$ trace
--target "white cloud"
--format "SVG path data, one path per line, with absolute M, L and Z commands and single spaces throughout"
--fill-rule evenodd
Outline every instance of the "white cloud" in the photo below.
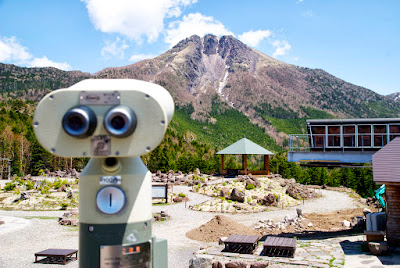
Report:
M 70 70 L 73 68 L 65 62 L 61 63 L 58 63 L 48 59 L 47 57 L 37 58 L 28 52 L 28 48 L 22 45 L 17 41 L 16 37 L 0 37 L 0 62 L 9 63 L 31 67 L 53 67 L 58 68 L 64 70 Z
M 296 4 L 300 4 L 304 2 L 304 0 L 300 0 L 296 1 Z
M 101 55 L 106 58 L 117 57 L 123 59 L 125 54 L 124 55 L 124 50 L 125 50 L 129 47 L 126 43 L 125 40 L 120 40 L 120 38 L 118 36 L 115 41 L 111 41 L 107 40 L 105 41 L 105 45 L 102 49 L 101 51 Z
M 313 17 L 313 11 L 310 9 L 309 9 L 301 14 L 303 15 L 301 16 L 306 17 Z
M 158 39 L 159 35 L 164 30 L 164 18 L 180 17 L 183 8 L 196 2 L 198 0 L 146 0 L 142 1 L 138 0 L 80 0 L 85 3 L 88 10 L 89 16 L 96 29 L 108 33 L 119 33 L 141 44 L 145 36 L 148 42 L 153 42 Z
M 129 61 L 133 62 L 137 62 L 145 59 L 150 59 L 155 57 L 155 55 L 149 54 L 135 54 L 130 57 Z
M 208 34 L 213 34 L 218 36 L 225 35 L 235 35 L 225 27 L 222 23 L 210 16 L 205 16 L 199 13 L 190 13 L 192 14 L 185 15 L 181 21 L 177 21 L 170 23 L 166 32 L 165 42 L 172 46 L 176 44 L 183 39 L 195 34 L 201 36 Z
M 257 47 L 262 40 L 267 38 L 271 36 L 272 34 L 272 32 L 268 30 L 259 30 L 255 31 L 251 30 L 251 31 L 246 32 L 241 35 L 238 36 L 241 41 L 251 46 Z
M 282 40 L 275 40 L 272 44 L 275 49 L 275 52 L 273 53 L 273 57 L 282 56 L 286 55 L 287 52 L 291 49 L 291 45 L 286 41 Z
M 63 70 L 71 70 L 72 68 L 69 64 L 65 62 L 61 63 L 58 63 L 48 59 L 48 58 L 44 56 L 45 57 L 39 58 L 35 58 L 31 60 L 28 64 L 29 67 L 54 67 Z
M 0 61 L 3 62 L 10 62 L 23 63 L 32 58 L 32 55 L 27 51 L 28 49 L 20 44 L 18 42 L 15 37 L 11 37 L 9 38 L 5 37 L 1 37 L 0 40 Z

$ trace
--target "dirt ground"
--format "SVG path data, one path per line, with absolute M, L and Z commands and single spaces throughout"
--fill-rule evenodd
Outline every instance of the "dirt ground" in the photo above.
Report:
M 257 235 L 257 231 L 254 229 L 238 223 L 232 220 L 226 216 L 220 215 L 216 215 L 213 219 L 197 228 L 194 229 L 186 233 L 187 237 L 194 240 L 206 242 L 218 242 L 220 237 L 227 237 L 234 234 Z
M 258 235 L 262 236 L 271 235 L 305 236 L 319 234 L 326 234 L 334 232 L 348 232 L 357 231 L 357 230 L 343 226 L 342 224 L 344 220 L 352 222 L 355 217 L 360 216 L 364 217 L 363 210 L 361 207 L 356 209 L 342 210 L 329 213 L 308 213 L 303 215 L 303 218 L 297 222 L 292 224 L 287 224 L 282 228 L 277 227 L 269 228 L 253 228 L 240 224 L 226 216 L 218 215 L 208 222 L 186 233 L 187 237 L 194 240 L 206 242 L 217 242 L 220 237 L 227 237 L 232 234 L 254 235 Z
M 361 215 L 364 219 L 363 208 L 357 208 L 355 209 L 341 210 L 333 212 L 327 213 L 310 213 L 304 214 L 302 219 L 295 224 L 286 226 L 282 229 L 278 228 L 260 228 L 258 233 L 262 236 L 269 235 L 282 235 L 302 237 L 312 236 L 319 235 L 328 235 L 331 233 L 335 233 L 341 232 L 345 233 L 350 232 L 357 232 L 366 228 L 361 226 L 351 227 L 343 227 L 343 221 L 346 220 L 351 223 L 355 223 L 354 218 Z

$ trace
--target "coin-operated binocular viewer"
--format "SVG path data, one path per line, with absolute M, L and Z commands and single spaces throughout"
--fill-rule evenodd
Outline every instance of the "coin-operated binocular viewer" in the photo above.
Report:
M 162 87 L 152 83 L 129 79 L 102 79 L 100 80 L 84 80 L 68 88 L 54 91 L 45 96 L 38 105 L 34 117 L 34 128 L 36 136 L 43 147 L 54 154 L 63 157 L 92 157 L 81 174 L 79 182 L 79 263 L 80 268 L 104 267 L 167 267 L 167 240 L 152 237 L 152 197 L 151 174 L 139 157 L 149 152 L 159 145 L 172 118 L 174 110 L 174 103 L 169 93 Z

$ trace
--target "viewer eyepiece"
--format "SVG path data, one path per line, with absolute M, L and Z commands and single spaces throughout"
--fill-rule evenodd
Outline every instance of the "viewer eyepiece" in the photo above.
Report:
M 135 114 L 129 107 L 120 105 L 112 108 L 107 112 L 104 118 L 104 126 L 106 130 L 110 135 L 121 138 L 126 137 L 130 135 L 135 131 L 137 124 L 137 119 Z
M 65 132 L 69 135 L 73 137 L 80 138 L 84 138 L 88 137 L 92 135 L 95 129 L 97 124 L 97 120 L 96 116 L 93 111 L 89 107 L 85 106 L 80 106 L 69 109 L 65 114 L 62 120 L 62 126 Z

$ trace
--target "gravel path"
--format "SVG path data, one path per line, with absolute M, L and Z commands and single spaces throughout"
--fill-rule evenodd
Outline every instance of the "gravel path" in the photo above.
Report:
M 198 227 L 212 219 L 217 213 L 195 211 L 185 208 L 185 203 L 178 204 L 166 206 L 153 206 L 153 212 L 165 211 L 171 216 L 171 220 L 164 222 L 160 222 L 153 225 L 153 233 L 158 237 L 168 239 L 169 259 L 169 267 L 177 268 L 184 267 L 188 267 L 188 262 L 193 256 L 193 252 L 195 252 L 201 247 L 208 243 L 196 241 L 189 239 L 185 236 L 186 232 Z M 338 210 L 356 208 L 358 204 L 348 194 L 334 191 L 321 190 L 322 198 L 307 201 L 303 204 L 296 206 L 302 208 L 304 213 L 319 212 L 329 212 Z M 281 221 L 285 215 L 293 216 L 297 215 L 295 208 L 291 207 L 280 210 L 256 213 L 230 214 L 224 214 L 237 222 L 250 226 L 262 219 L 272 219 Z M 212 199 L 212 198 L 199 194 L 190 192 L 189 187 L 183 186 L 175 186 L 173 190 L 175 194 L 184 193 L 191 199 L 186 206 L 197 204 Z
M 49 248 L 78 248 L 78 235 L 77 228 L 67 227 L 58 225 L 56 218 L 62 215 L 62 211 L 41 212 L 35 211 L 0 211 L 0 218 L 6 221 L 7 225 L 0 225 L 0 267 L 41 267 L 41 264 L 34 264 L 34 253 Z M 198 249 L 208 243 L 191 240 L 185 237 L 186 232 L 207 222 L 214 217 L 217 213 L 193 211 L 188 209 L 189 205 L 199 204 L 212 198 L 191 192 L 189 187 L 183 186 L 174 186 L 174 193 L 185 193 L 190 198 L 185 207 L 185 203 L 170 205 L 157 205 L 152 208 L 153 212 L 165 211 L 172 217 L 169 221 L 153 223 L 153 234 L 158 237 L 168 239 L 169 267 L 174 268 L 188 267 L 188 263 Z M 311 212 L 326 212 L 357 207 L 353 199 L 345 193 L 321 190 L 323 197 L 318 199 L 306 202 L 298 207 L 302 208 L 304 213 Z M 226 214 L 229 218 L 246 225 L 251 225 L 262 219 L 282 220 L 285 215 L 296 215 L 294 207 L 281 210 L 267 212 L 242 214 Z M 66 267 L 78 267 L 78 262 L 70 262 Z M 59 265 L 46 265 L 46 267 L 59 267 Z M 55 217 L 49 220 L 42 217 Z

